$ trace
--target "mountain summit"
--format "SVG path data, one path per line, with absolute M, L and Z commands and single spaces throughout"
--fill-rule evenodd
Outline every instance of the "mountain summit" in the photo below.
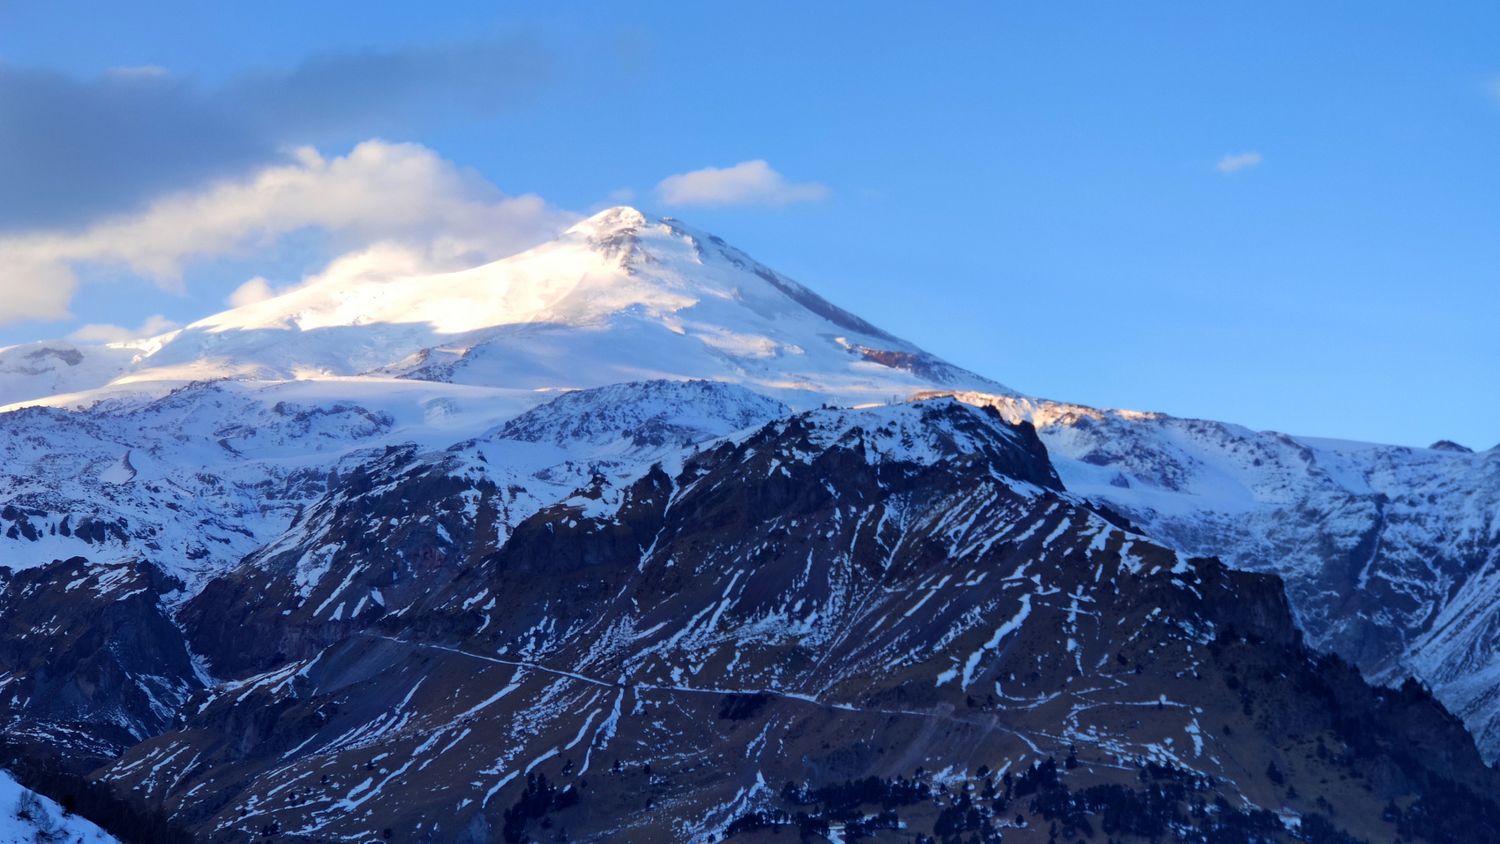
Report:
M 879 329 L 711 236 L 669 219 L 650 219 L 636 209 L 617 206 L 574 225 L 555 240 L 514 256 L 463 271 L 438 274 L 332 273 L 263 301 L 228 310 L 148 341 L 90 347 L 61 343 L 30 344 L 0 351 L 0 407 L 65 393 L 130 390 L 150 392 L 192 381 L 225 378 L 269 380 L 370 376 L 528 390 L 581 388 L 649 378 L 695 378 L 738 382 L 803 407 L 827 400 L 884 401 L 932 388 L 1010 392 L 1000 385 L 957 368 Z

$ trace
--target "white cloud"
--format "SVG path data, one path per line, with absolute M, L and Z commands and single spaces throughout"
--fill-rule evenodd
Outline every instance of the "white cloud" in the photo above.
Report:
M 1500 103 L 1500 75 L 1490 79 L 1487 83 L 1486 88 L 1491 97 L 1498 103 Z
M 830 192 L 827 186 L 814 182 L 792 183 L 763 160 L 751 160 L 725 168 L 709 167 L 686 173 L 669 176 L 658 184 L 657 191 L 663 202 L 670 205 L 756 205 L 779 206 L 793 203 L 816 201 L 826 198 Z
M 81 230 L 20 234 L 0 239 L 0 322 L 63 318 L 78 283 L 73 269 L 79 265 L 127 271 L 153 280 L 167 290 L 181 290 L 185 268 L 195 260 L 242 256 L 274 249 L 283 236 L 310 228 L 325 232 L 335 252 L 360 251 L 381 243 L 396 244 L 431 270 L 452 269 L 502 257 L 547 240 L 576 219 L 533 195 L 507 196 L 474 172 L 462 169 L 420 145 L 366 141 L 344 156 L 328 158 L 309 148 L 298 149 L 294 163 L 267 166 L 245 176 L 156 201 L 139 213 L 113 218 Z
M 271 298 L 277 294 L 265 277 L 256 276 L 242 284 L 228 296 L 225 303 L 232 307 L 237 308 L 263 301 Z
M 77 287 L 77 280 L 70 268 L 49 259 L 35 250 L 0 240 L 0 324 L 30 319 L 61 320 L 70 316 L 68 306 Z
M 257 277 L 245 283 L 231 295 L 231 301 L 238 296 L 242 301 L 229 303 L 237 307 L 261 301 L 305 287 L 327 282 L 335 282 L 340 285 L 387 281 L 398 278 L 420 275 L 442 269 L 442 265 L 435 265 L 429 252 L 424 247 L 385 241 L 339 255 L 315 272 L 287 285 L 272 287 Z
M 1261 153 L 1254 151 L 1245 152 L 1226 155 L 1217 162 L 1216 169 L 1222 174 L 1230 174 L 1258 166 L 1264 161 Z
M 78 342 L 91 343 L 110 343 L 152 337 L 180 328 L 180 324 L 158 314 L 147 318 L 141 325 L 134 329 L 110 324 L 87 324 L 70 334 L 68 339 Z

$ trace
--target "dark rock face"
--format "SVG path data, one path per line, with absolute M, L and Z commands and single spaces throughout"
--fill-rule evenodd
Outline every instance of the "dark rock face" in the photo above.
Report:
M 1070 491 L 1118 510 L 1148 536 L 1192 555 L 1213 555 L 1235 568 L 1277 574 L 1285 582 L 1297 622 L 1316 650 L 1336 653 L 1353 663 L 1373 682 L 1396 686 L 1407 676 L 1417 676 L 1448 708 L 1464 720 L 1489 762 L 1500 758 L 1500 611 L 1500 452 L 1476 454 L 1457 446 L 1415 449 L 1293 437 L 1216 422 L 1009 397 L 967 395 L 968 401 L 995 406 L 1008 417 L 1034 421 Z
M 412 449 L 394 449 L 381 458 L 344 476 L 336 494 L 326 497 L 304 515 L 302 523 L 315 538 L 313 546 L 268 546 L 230 575 L 213 580 L 178 613 L 196 653 L 203 654 L 217 675 L 236 676 L 311 655 L 380 618 L 388 607 L 405 606 L 438 588 L 464 568 L 464 559 L 487 520 L 466 518 L 470 494 L 485 502 L 500 494 L 491 484 L 477 484 L 444 472 L 444 464 L 417 463 Z M 350 576 L 330 583 L 309 583 L 306 568 L 321 565 Z M 390 529 L 370 531 L 371 524 L 389 525 Z M 413 519 L 414 508 L 420 508 L 421 516 Z
M 164 595 L 181 587 L 150 564 L 94 565 L 78 558 L 13 573 L 7 571 L 0 597 L 0 671 L 5 680 L 0 692 L 0 715 L 6 719 L 10 752 L 40 757 L 56 756 L 74 770 L 85 770 L 120 753 L 125 748 L 172 725 L 187 697 L 202 687 L 178 629 L 161 603 Z
M 1165 550 L 1064 492 L 1032 428 L 947 400 L 868 411 L 823 411 L 794 416 L 688 458 L 674 474 L 657 467 L 618 486 L 601 475 L 577 496 L 539 509 L 500 534 L 502 486 L 455 470 L 460 457 L 394 452 L 341 482 L 293 531 L 185 606 L 181 621 L 222 675 L 235 677 L 185 707 L 182 724 L 134 747 L 95 776 L 210 841 L 270 832 L 299 842 L 390 837 L 396 840 L 709 840 L 728 833 L 751 840 L 778 825 L 873 824 L 929 835 L 1107 824 L 1128 807 L 1164 831 L 1243 823 L 1269 840 L 1292 837 L 1274 813 L 1298 812 L 1309 830 L 1344 831 L 1365 839 L 1442 838 L 1430 818 L 1441 815 L 1476 824 L 1495 814 L 1500 777 L 1483 765 L 1463 727 L 1417 686 L 1375 691 L 1339 659 L 1312 655 L 1296 631 L 1279 581 Z
M 57 360 L 68 366 L 75 366 L 82 362 L 83 356 L 79 350 L 71 348 L 58 348 L 44 347 L 25 353 L 25 359 L 33 361 L 45 361 L 49 358 Z

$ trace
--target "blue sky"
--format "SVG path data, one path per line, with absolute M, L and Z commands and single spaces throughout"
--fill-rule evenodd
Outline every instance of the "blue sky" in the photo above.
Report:
M 1488 449 L 1500 436 L 1500 5 L 1359 3 L 1082 4 L 785 4 L 729 5 L 453 3 L 415 13 L 409 4 L 177 3 L 0 2 L 0 262 L 28 268 L 0 278 L 0 344 L 67 335 L 87 324 L 163 325 L 213 313 L 252 276 L 287 285 L 371 237 L 430 235 L 456 217 L 419 221 L 315 216 L 294 231 L 223 232 L 223 250 L 163 244 L 144 257 L 135 239 L 160 228 L 109 230 L 165 197 L 191 197 L 278 167 L 301 167 L 291 149 L 310 146 L 332 161 L 369 139 L 412 143 L 445 180 L 424 202 L 536 194 L 549 211 L 521 219 L 524 209 L 482 219 L 538 228 L 621 200 L 707 228 L 881 326 L 1023 391 L 1055 398 L 1229 420 L 1264 429 L 1421 445 L 1442 437 Z M 765 161 L 751 190 L 674 203 L 657 186 L 673 174 Z M 67 270 L 35 255 L 66 242 Z M 98 243 L 129 234 L 131 261 Z

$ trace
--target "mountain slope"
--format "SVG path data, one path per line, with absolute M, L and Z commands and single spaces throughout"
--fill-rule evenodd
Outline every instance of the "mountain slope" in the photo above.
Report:
M 1470 726 L 1489 760 L 1500 758 L 1500 543 L 1500 450 L 1477 453 L 1450 448 L 1416 449 L 1293 437 L 1209 421 L 1092 408 L 1040 400 L 970 395 L 964 399 L 1000 409 L 1010 418 L 1035 422 L 1069 489 L 1116 508 L 1154 537 L 1191 554 L 1216 555 L 1237 568 L 1275 573 L 1285 580 L 1298 622 L 1316 648 L 1341 654 L 1374 679 L 1396 685 L 1409 675 L 1418 677 Z
M 1006 393 L 1004 387 L 952 366 L 842 310 L 713 237 L 671 220 L 650 221 L 634 209 L 616 207 L 582 222 L 550 244 L 472 270 L 433 276 L 340 276 L 322 279 L 268 300 L 223 313 L 146 342 L 100 347 L 47 344 L 0 349 L 0 407 L 43 400 L 63 389 L 72 405 L 120 392 L 151 392 L 193 381 L 228 377 L 268 380 L 384 374 L 424 380 L 531 390 L 589 387 L 652 378 L 705 378 L 734 381 L 803 407 L 834 399 L 845 402 L 884 401 L 935 385 Z
M 191 589 L 266 542 L 319 492 L 325 477 L 365 458 L 369 450 L 410 443 L 433 449 L 472 437 L 565 390 L 657 377 L 738 383 L 797 407 L 901 399 L 921 389 L 960 387 L 1005 393 L 1005 388 L 946 363 L 872 326 L 706 234 L 622 208 L 602 212 L 538 249 L 464 272 L 438 276 L 331 277 L 152 339 L 97 347 L 55 342 L 0 349 L 0 412 L 0 435 L 0 550 L 4 564 L 19 568 L 80 555 L 98 562 L 120 562 L 146 554 Z
M 34 844 L 52 841 L 74 844 L 106 844 L 117 840 L 83 818 L 64 811 L 62 807 L 20 785 L 8 772 L 0 771 L 0 844 Z
M 697 452 L 674 477 L 654 468 L 615 494 L 561 502 L 524 519 L 507 538 L 440 527 L 476 498 L 394 463 L 336 493 L 340 523 L 361 527 L 363 550 L 325 562 L 308 556 L 331 541 L 317 530 L 297 532 L 278 561 L 252 559 L 198 597 L 183 616 L 190 636 L 222 653 L 210 660 L 242 677 L 191 708 L 186 725 L 140 745 L 99 776 L 162 804 L 199 834 L 225 837 L 267 831 L 306 841 L 390 836 L 404 840 L 577 840 L 712 840 L 798 806 L 776 785 L 791 780 L 812 793 L 850 781 L 914 776 L 928 790 L 1068 756 L 1071 787 L 1131 787 L 1150 769 L 1193 781 L 1192 794 L 1142 811 L 1160 823 L 1188 823 L 1194 799 L 1227 800 L 1226 818 L 1260 811 L 1316 817 L 1364 836 L 1394 837 L 1399 818 L 1380 819 L 1386 802 L 1425 818 L 1439 776 L 1483 814 L 1500 775 L 1483 766 L 1460 726 L 1420 692 L 1375 693 L 1336 660 L 1317 660 L 1295 637 L 1276 581 L 1178 555 L 1114 525 L 1063 492 L 1035 433 L 953 401 L 859 411 L 819 411 L 793 416 Z M 455 543 L 428 566 L 415 592 L 387 567 L 421 530 Z M 987 801 L 978 828 L 1044 828 L 1051 806 L 1005 798 Z M 228 649 L 218 621 L 256 598 L 267 611 L 228 625 L 252 631 L 248 650 Z M 940 830 L 938 812 L 918 806 L 895 813 L 910 832 Z M 379 593 L 361 612 L 327 615 L 323 608 Z M 424 509 L 401 515 L 381 501 L 426 501 Z M 474 525 L 500 520 L 481 493 Z M 299 597 L 289 585 L 310 580 L 335 586 Z M 1076 806 L 1068 816 L 1100 822 L 1105 814 Z
M 457 274 L 332 276 L 159 337 L 106 347 L 44 342 L 0 351 L 0 685 L 5 757 L 60 782 L 84 776 L 103 806 L 161 837 L 163 819 L 207 839 L 428 840 L 768 837 L 788 823 L 825 838 L 1004 835 L 1013 841 L 1101 829 L 1114 838 L 1221 840 L 1453 840 L 1496 823 L 1495 780 L 1461 725 L 1405 674 L 1415 672 L 1496 751 L 1497 480 L 1494 456 L 1341 444 L 1022 397 L 873 327 L 716 239 L 677 222 L 612 208 L 533 251 Z M 1329 648 L 1390 688 L 1372 689 Z

